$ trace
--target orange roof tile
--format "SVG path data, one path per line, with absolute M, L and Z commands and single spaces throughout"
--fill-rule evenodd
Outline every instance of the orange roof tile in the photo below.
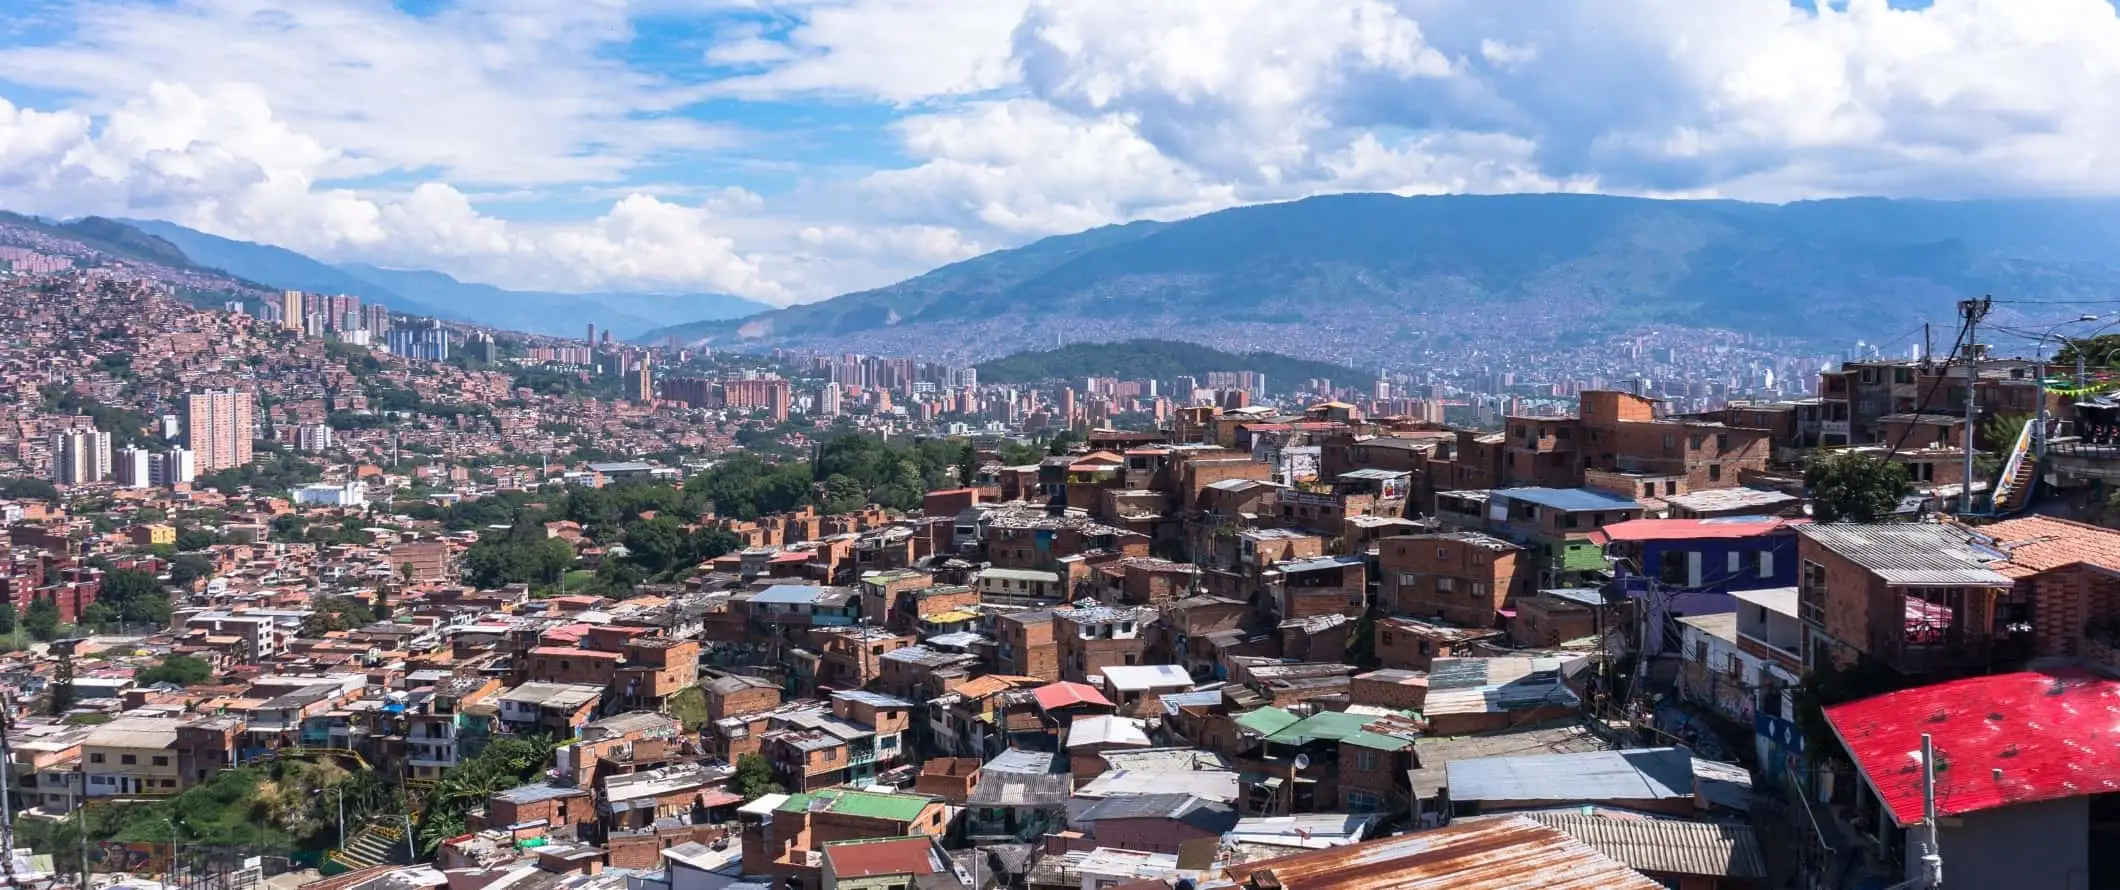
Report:
M 2071 564 L 2086 563 L 2120 570 L 2120 531 L 2049 516 L 2029 516 L 1977 527 L 1972 530 L 1993 540 L 1995 548 L 2007 554 L 2007 561 L 1993 564 L 1989 567 L 2010 578 L 2022 578 Z

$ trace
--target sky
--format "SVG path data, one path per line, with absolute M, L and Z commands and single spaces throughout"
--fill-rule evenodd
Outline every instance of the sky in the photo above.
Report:
M 2120 16 L 2107 0 L 621 0 L 0 0 L 0 208 L 55 217 L 153 217 L 332 260 L 428 269 L 514 288 L 730 293 L 782 305 L 879 285 L 985 252 L 1108 224 L 1355 190 L 1417 194 L 1558 191 L 1779 201 L 1858 194 L 1935 197 L 2120 195 Z

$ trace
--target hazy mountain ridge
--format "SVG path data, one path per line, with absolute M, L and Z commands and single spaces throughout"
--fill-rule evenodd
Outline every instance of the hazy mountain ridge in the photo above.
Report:
M 389 269 L 363 264 L 328 264 L 284 248 L 219 237 L 164 221 L 128 220 L 123 223 L 174 246 L 199 263 L 278 288 L 333 294 L 352 294 L 403 312 L 504 329 L 563 336 L 582 335 L 589 323 L 624 337 L 681 319 L 738 317 L 770 309 L 766 304 L 720 294 L 573 293 L 511 290 L 491 285 L 461 281 L 438 271 Z
M 1741 330 L 1834 343 L 1951 316 L 1954 300 L 1984 292 L 2036 300 L 2108 295 L 2120 277 L 2120 202 L 2060 200 L 1949 202 L 1853 199 L 1772 205 L 1727 201 L 1671 201 L 1587 195 L 1397 197 L 1358 193 L 1231 209 L 1182 221 L 1103 228 L 966 260 L 896 284 L 730 322 L 695 323 L 650 333 L 726 347 L 884 348 L 978 360 L 1051 343 L 1055 325 L 1079 339 L 1163 338 L 1220 344 L 1258 326 L 1319 340 L 1274 347 L 1294 355 L 1366 363 L 1383 346 L 1329 346 L 1350 339 L 1399 337 L 1414 349 L 1442 337 L 1543 338 L 1646 324 Z M 1490 334 L 1481 332 L 1501 316 L 1517 323 Z

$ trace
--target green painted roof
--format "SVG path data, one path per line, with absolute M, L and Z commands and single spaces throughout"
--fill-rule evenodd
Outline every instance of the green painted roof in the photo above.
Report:
M 1363 731 L 1358 732 L 1341 739 L 1342 743 L 1388 752 L 1395 752 L 1412 748 L 1414 743 L 1409 739 L 1402 738 Z
M 924 796 L 907 794 L 881 794 L 843 789 L 837 793 L 829 809 L 831 813 L 902 822 L 914 822 L 933 800 Z
M 806 810 L 812 798 L 811 794 L 795 793 L 790 795 L 780 806 L 776 808 L 776 812 L 801 812 Z
M 1276 707 L 1263 707 L 1237 716 L 1234 721 L 1241 727 L 1263 735 L 1270 736 L 1299 722 L 1299 718 L 1287 711 Z
M 1339 740 L 1361 731 L 1363 726 L 1373 721 L 1374 717 L 1328 711 L 1315 714 L 1269 735 L 1268 741 L 1286 744 L 1302 744 L 1315 739 Z
M 1362 746 L 1396 751 L 1410 743 L 1384 735 L 1364 731 L 1364 727 L 1378 720 L 1377 716 L 1328 711 L 1318 713 L 1278 730 L 1267 737 L 1267 741 L 1284 744 L 1299 745 L 1314 740 L 1346 741 Z

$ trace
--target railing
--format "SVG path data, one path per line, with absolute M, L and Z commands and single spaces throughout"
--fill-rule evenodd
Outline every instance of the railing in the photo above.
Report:
M 1991 512 L 2000 513 L 2013 509 L 2019 499 L 2017 495 L 2028 493 L 2031 484 L 2036 479 L 2027 475 L 2027 460 L 2037 423 L 2024 423 L 2012 447 L 2010 457 L 1999 476 L 1992 492 Z M 2036 460 L 2030 466 L 2036 470 Z

